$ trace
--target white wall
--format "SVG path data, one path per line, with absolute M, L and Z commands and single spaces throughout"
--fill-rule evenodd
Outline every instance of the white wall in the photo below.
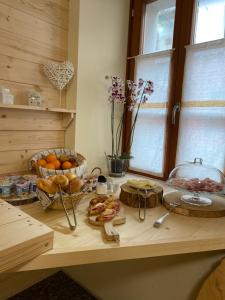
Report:
M 99 299 L 104 300 L 195 300 L 199 290 L 205 279 L 220 262 L 225 255 L 224 250 L 215 252 L 159 257 L 144 259 L 107 263 L 73 267 L 64 269 L 67 274 L 86 288 Z
M 127 45 L 128 25 L 129 9 L 129 0 L 80 0 L 79 21 L 78 54 L 77 85 L 77 106 L 76 129 L 76 138 L 75 140 L 76 150 L 84 155 L 88 159 L 89 170 L 96 166 L 101 166 L 104 170 L 106 167 L 104 152 L 105 151 L 109 154 L 111 148 L 110 129 L 110 106 L 107 101 L 108 95 L 107 91 L 110 81 L 105 80 L 106 75 L 115 75 L 125 77 Z

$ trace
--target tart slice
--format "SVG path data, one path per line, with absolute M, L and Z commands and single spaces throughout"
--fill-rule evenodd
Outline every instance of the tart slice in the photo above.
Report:
M 104 203 L 98 202 L 100 203 L 98 203 L 94 205 L 89 207 L 88 213 L 90 216 L 97 215 L 99 214 L 105 210 L 106 206 Z
M 96 221 L 99 222 L 105 223 L 106 222 L 110 221 L 117 215 L 117 211 L 114 209 L 106 208 L 101 214 L 96 217 Z

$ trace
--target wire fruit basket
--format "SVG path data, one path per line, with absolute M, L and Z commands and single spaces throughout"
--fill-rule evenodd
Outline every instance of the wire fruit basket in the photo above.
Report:
M 29 168 L 32 172 L 33 171 L 39 175 L 39 176 L 44 178 L 48 176 L 64 174 L 69 173 L 73 173 L 80 177 L 82 177 L 86 170 L 87 166 L 87 162 L 83 155 L 80 154 L 71 149 L 51 149 L 49 150 L 42 151 L 36 154 L 30 159 L 29 164 Z M 69 160 L 73 161 L 73 162 L 75 166 L 71 168 L 65 169 L 49 169 L 42 166 L 38 165 L 38 161 L 48 156 L 49 154 L 53 154 L 58 158 L 62 156 L 66 156 Z

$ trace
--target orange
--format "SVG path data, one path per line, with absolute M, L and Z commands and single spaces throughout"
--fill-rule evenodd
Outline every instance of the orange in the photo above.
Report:
M 65 161 L 62 165 L 63 170 L 64 169 L 68 169 L 72 168 L 72 164 L 68 161 Z
M 55 169 L 55 165 L 52 163 L 47 163 L 45 166 L 45 168 L 50 169 Z
M 72 162 L 71 165 L 72 163 L 72 168 L 74 168 L 78 166 L 77 162 Z
M 42 159 L 40 159 L 37 161 L 37 165 L 43 167 L 45 167 L 47 163 L 46 160 Z
M 58 159 L 57 158 L 55 154 L 50 153 L 50 155 L 49 153 L 46 157 L 47 162 L 49 162 L 49 163 L 54 161 Z
M 54 164 L 55 168 L 55 169 L 59 169 L 61 165 L 60 161 L 59 160 L 55 160 L 50 163 L 53 164 Z

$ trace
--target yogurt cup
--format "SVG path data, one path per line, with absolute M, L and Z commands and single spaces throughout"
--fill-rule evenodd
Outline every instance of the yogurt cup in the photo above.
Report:
M 30 181 L 22 180 L 16 183 L 16 195 L 19 196 L 26 194 L 28 194 L 30 190 Z
M 31 193 L 32 193 L 36 192 L 37 184 L 36 186 L 36 181 L 38 177 L 37 175 L 25 175 L 24 174 L 23 179 L 30 182 L 29 191 Z
M 8 197 L 12 194 L 13 190 L 13 183 L 12 183 L 9 181 L 8 181 L 4 180 L 6 181 L 1 181 L 0 184 L 0 196 L 3 197 Z

